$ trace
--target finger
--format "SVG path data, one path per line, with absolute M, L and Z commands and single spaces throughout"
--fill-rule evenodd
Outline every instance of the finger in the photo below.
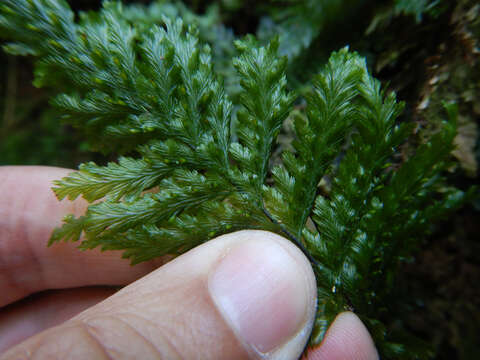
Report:
M 69 358 L 102 359 L 106 358 L 131 359 L 297 359 L 302 352 L 311 330 L 315 314 L 316 288 L 315 278 L 309 262 L 301 252 L 290 242 L 276 235 L 261 231 L 242 231 L 217 238 L 183 255 L 143 278 L 121 290 L 113 296 L 62 325 L 37 335 L 9 350 L 1 359 L 14 359 L 28 352 L 31 359 Z
M 116 289 L 112 288 L 94 287 L 96 288 L 87 288 L 60 290 L 49 291 L 31 296 L 17 303 L 7 306 L 0 311 L 0 354 L 9 348 L 34 335 L 46 329 L 60 324 L 78 314 L 84 310 L 98 303 L 114 293 Z
M 53 229 L 61 224 L 62 218 L 66 215 L 72 213 L 78 216 L 85 212 L 87 205 L 86 201 L 79 199 L 75 201 L 58 201 L 51 189 L 53 180 L 66 176 L 71 170 L 47 167 L 7 167 L 0 167 L 0 307 L 32 293 L 47 289 L 69 288 L 92 285 L 115 285 L 126 284 L 142 276 L 158 266 L 158 263 L 146 263 L 132 268 L 127 260 L 121 259 L 119 252 L 79 251 L 74 243 L 59 243 L 47 249 L 47 243 Z
M 323 342 L 318 348 L 309 351 L 307 358 L 309 360 L 379 360 L 378 354 L 371 337 L 367 329 L 358 317 L 354 314 L 350 312 L 345 312 L 338 315 L 334 322 L 329 329 Z

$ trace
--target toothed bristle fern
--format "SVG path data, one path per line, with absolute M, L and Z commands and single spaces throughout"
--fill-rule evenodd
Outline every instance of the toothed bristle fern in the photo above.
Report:
M 431 223 L 462 204 L 467 194 L 446 185 L 442 173 L 447 167 L 455 133 L 455 107 L 447 105 L 450 121 L 426 143 L 419 146 L 408 160 L 402 162 L 394 155 L 411 131 L 411 124 L 396 121 L 403 106 L 369 74 L 364 59 L 345 48 L 332 54 L 324 68 L 313 80 L 304 111 L 302 106 L 292 112 L 298 99 L 288 88 L 285 73 L 288 59 L 277 56 L 278 41 L 274 39 L 266 46 L 258 46 L 253 37 L 235 43 L 239 54 L 233 61 L 241 87 L 238 103 L 231 102 L 213 68 L 210 47 L 200 42 L 194 27 L 188 27 L 178 18 L 164 17 L 159 25 L 133 24 L 119 3 L 107 1 L 99 14 L 82 14 L 76 23 L 74 14 L 64 0 L 3 0 L 0 6 L 0 29 L 9 42 L 4 48 L 10 53 L 33 56 L 37 59 L 35 85 L 55 87 L 62 93 L 52 101 L 65 115 L 66 120 L 84 131 L 93 147 L 106 153 L 124 154 L 117 161 L 103 166 L 92 162 L 81 165 L 78 171 L 57 182 L 54 190 L 59 199 L 82 197 L 91 203 L 86 214 L 78 218 L 67 216 L 62 227 L 54 231 L 49 244 L 61 241 L 81 241 L 81 249 L 121 250 L 134 264 L 168 254 L 180 254 L 216 236 L 241 229 L 264 229 L 281 234 L 297 244 L 311 260 L 318 281 L 318 313 L 311 341 L 312 346 L 321 342 L 328 327 L 339 312 L 350 309 L 360 316 L 371 332 L 383 358 L 428 358 L 430 352 L 416 342 L 409 348 L 405 335 L 382 323 L 382 316 L 388 309 L 388 296 L 395 287 L 394 276 L 402 261 L 411 255 L 422 235 L 430 230 Z M 272 165 L 272 152 L 283 123 L 288 117 L 293 118 L 295 137 L 289 150 L 283 149 L 281 164 Z

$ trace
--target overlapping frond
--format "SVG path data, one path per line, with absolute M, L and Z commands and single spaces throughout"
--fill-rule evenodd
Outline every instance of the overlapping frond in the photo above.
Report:
M 261 189 L 267 176 L 272 147 L 279 133 L 281 125 L 292 109 L 292 104 L 294 100 L 294 93 L 288 92 L 285 73 L 287 62 L 285 58 L 280 58 L 276 55 L 278 47 L 278 39 L 273 40 L 267 47 L 254 47 L 255 39 L 249 38 L 242 42 L 237 42 L 237 48 L 241 51 L 242 55 L 233 62 L 240 76 L 242 91 L 239 96 L 242 107 L 238 114 L 237 132 L 240 144 L 235 144 L 232 151 L 239 164 L 241 169 L 251 177 L 252 183 L 258 193 Z
M 319 307 L 311 344 L 319 344 L 337 313 L 350 309 L 359 314 L 372 333 L 383 356 L 401 358 L 425 358 L 429 352 L 403 345 L 379 318 L 378 309 L 386 308 L 385 300 L 395 285 L 392 280 L 400 262 L 412 253 L 421 235 L 429 231 L 431 223 L 462 204 L 469 195 L 447 186 L 443 173 L 447 169 L 455 131 L 454 109 L 449 108 L 452 119 L 406 161 L 399 161 L 394 155 L 410 133 L 411 126 L 397 121 L 403 106 L 369 74 L 364 59 L 346 48 L 332 54 L 324 68 L 313 80 L 313 86 L 306 98 L 306 109 L 299 108 L 292 114 L 297 95 L 288 89 L 286 77 L 287 58 L 278 56 L 280 42 L 276 39 L 262 47 L 251 37 L 236 43 L 239 54 L 229 65 L 236 70 L 235 79 L 241 79 L 238 100 L 234 107 L 213 64 L 211 47 L 202 42 L 195 27 L 186 26 L 182 20 L 155 13 L 148 15 L 144 7 L 124 9 L 118 2 L 105 2 L 102 12 L 83 14 L 76 23 L 73 13 L 64 0 L 4 0 L 0 7 L 0 28 L 11 42 L 4 49 L 19 55 L 33 55 L 38 58 L 36 84 L 40 86 L 55 86 L 60 93 L 53 103 L 63 111 L 67 121 L 86 131 L 92 144 L 105 152 L 128 153 L 105 165 L 86 163 L 79 170 L 56 182 L 54 190 L 59 199 L 82 197 L 91 203 L 82 217 L 67 216 L 62 227 L 54 231 L 49 244 L 61 241 L 78 241 L 82 249 L 123 250 L 123 256 L 136 263 L 169 254 L 177 255 L 216 236 L 242 229 L 265 229 L 284 235 L 297 244 L 311 260 L 317 278 Z M 289 116 L 294 118 L 295 137 L 291 150 L 284 150 L 281 163 L 272 167 L 272 154 L 281 126 Z
M 299 238 L 312 209 L 318 186 L 332 162 L 339 154 L 351 127 L 357 111 L 356 97 L 359 93 L 359 85 L 366 70 L 363 60 L 356 54 L 345 49 L 333 54 L 322 72 L 313 80 L 313 89 L 307 99 L 307 107 L 306 116 L 296 116 L 295 121 L 295 130 L 297 137 L 293 143 L 295 153 L 289 152 L 283 153 L 283 164 L 274 168 L 273 175 L 276 187 L 268 189 L 268 199 L 267 206 L 271 212 L 283 221 L 289 230 Z M 289 203 L 291 208 L 281 207 L 282 202 Z

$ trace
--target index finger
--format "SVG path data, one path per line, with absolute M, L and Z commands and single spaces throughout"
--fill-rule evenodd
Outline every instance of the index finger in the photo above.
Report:
M 74 243 L 59 243 L 47 249 L 47 243 L 53 229 L 61 224 L 62 217 L 71 213 L 77 216 L 82 215 L 86 210 L 88 204 L 84 199 L 58 201 L 51 189 L 53 180 L 66 176 L 71 170 L 50 167 L 30 166 L 23 167 L 5 166 L 0 168 L 0 307 L 15 301 L 32 293 L 47 289 L 54 289 L 93 285 L 122 285 L 131 282 L 149 272 L 159 265 L 155 261 L 131 267 L 128 261 L 121 258 L 118 251 L 101 252 L 97 250 L 89 251 L 79 251 Z

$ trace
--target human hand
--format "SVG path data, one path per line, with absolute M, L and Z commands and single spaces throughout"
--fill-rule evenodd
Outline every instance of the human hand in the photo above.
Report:
M 125 359 L 191 359 L 295 359 L 300 356 L 310 333 L 315 313 L 316 282 L 309 261 L 292 243 L 276 235 L 261 231 L 243 231 L 219 237 L 196 248 L 153 271 L 161 263 L 151 262 L 132 267 L 115 252 L 78 251 L 75 244 L 63 243 L 46 249 L 46 244 L 53 228 L 59 225 L 62 217 L 70 212 L 79 215 L 85 211 L 87 205 L 83 200 L 58 202 L 50 189 L 52 180 L 65 176 L 69 170 L 43 167 L 2 167 L 0 173 L 0 359 L 102 359 L 106 358 Z M 344 313 L 339 315 L 329 330 L 322 345 L 308 354 L 309 360 L 360 360 L 379 359 L 367 329 L 353 313 Z M 21 300 L 28 296 L 48 289 L 54 290 Z M 111 285 L 128 285 L 117 292 Z

